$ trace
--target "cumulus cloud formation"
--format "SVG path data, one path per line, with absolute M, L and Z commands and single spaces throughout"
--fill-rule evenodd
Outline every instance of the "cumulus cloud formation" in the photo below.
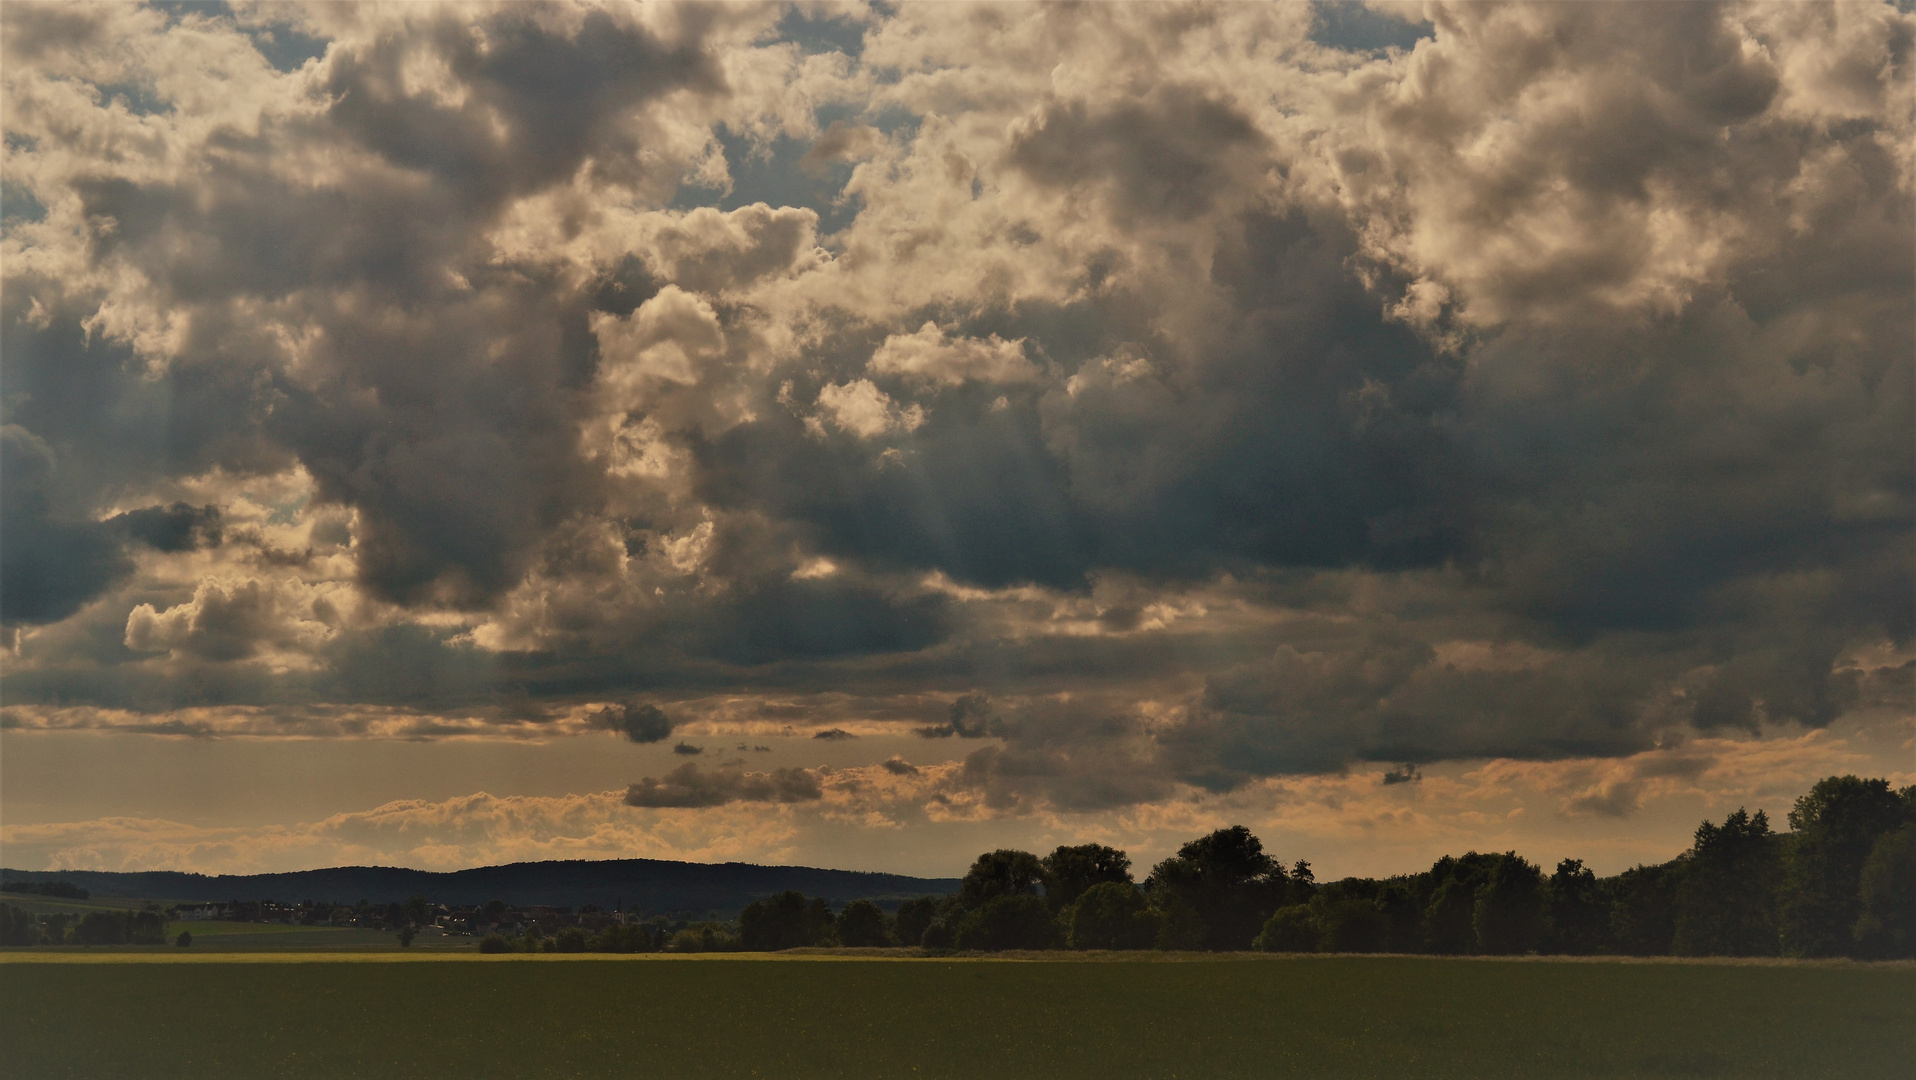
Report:
M 763 773 L 730 769 L 700 770 L 696 764 L 688 763 L 659 778 L 647 777 L 629 787 L 624 799 L 626 805 L 638 807 L 711 807 L 736 802 L 791 803 L 819 800 L 823 789 L 810 771 L 797 768 L 779 768 Z
M 726 746 L 774 722 L 861 736 L 811 744 L 820 755 L 878 746 L 868 732 L 952 736 L 966 759 L 938 796 L 970 813 L 1108 812 L 1254 790 L 1285 776 L 1351 775 L 1395 799 L 1443 761 L 1625 761 L 1682 737 L 1788 739 L 1847 719 L 1904 725 L 1916 638 L 1912 362 L 1916 16 L 1895 5 L 1429 4 L 1415 5 L 468 5 L 5 6 L 0 244 L 0 595 L 11 729 L 69 725 L 263 734 L 696 737 Z M 819 799 L 813 774 L 682 767 L 632 786 L 633 806 L 715 807 Z M 1558 795 L 1567 818 L 1635 814 L 1661 780 L 1619 771 Z

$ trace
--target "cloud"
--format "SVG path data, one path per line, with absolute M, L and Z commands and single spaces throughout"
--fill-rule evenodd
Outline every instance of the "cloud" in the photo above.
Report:
M 593 714 L 594 723 L 614 730 L 634 743 L 645 744 L 661 742 L 672 734 L 674 725 L 670 718 L 657 706 L 646 703 L 624 703 L 609 706 Z
M 967 338 L 952 339 L 934 323 L 928 322 L 912 335 L 889 335 L 873 355 L 868 368 L 875 373 L 901 375 L 932 383 L 956 386 L 968 381 L 999 383 L 1031 382 L 1037 378 L 1037 370 L 1025 357 L 1021 341 L 1006 341 L 993 335 L 985 339 Z
M 638 807 L 713 807 L 735 802 L 794 803 L 819 800 L 823 795 L 817 778 L 807 770 L 795 768 L 779 768 L 763 773 L 726 769 L 702 771 L 694 764 L 688 763 L 657 779 L 648 777 L 630 786 L 624 797 L 626 805 Z
M 834 37 L 779 8 L 358 7 L 196 13 L 8 6 L 0 385 L 6 386 L 0 549 L 10 722 L 252 734 L 536 737 L 602 730 L 663 742 L 673 727 L 781 708 L 811 729 L 984 738 L 946 785 L 942 814 L 1130 813 L 1171 798 L 1230 799 L 1300 775 L 1361 776 L 1377 791 L 1428 792 L 1443 762 L 1631 760 L 1679 737 L 1785 739 L 1907 701 L 1916 474 L 1911 464 L 1910 64 L 1916 17 L 1895 7 L 1436 5 L 1414 17 L 1323 5 L 922 7 L 862 11 Z M 1655 806 L 1657 776 L 1593 773 L 1550 796 L 1574 815 Z M 1379 786 L 1374 771 L 1410 762 L 1426 779 Z M 265 44 L 266 29 L 312 43 L 299 57 Z
M 819 391 L 817 403 L 839 429 L 869 440 L 894 431 L 913 432 L 925 422 L 925 410 L 917 403 L 903 409 L 868 379 L 859 379 L 843 384 L 827 385 Z
M 311 609 L 313 601 L 299 585 L 286 586 L 252 579 L 238 580 L 206 579 L 198 585 L 191 601 L 158 611 L 152 604 L 138 604 L 127 617 L 124 641 L 128 649 L 140 652 L 170 651 L 216 662 L 246 659 L 266 648 L 323 642 L 333 632 Z

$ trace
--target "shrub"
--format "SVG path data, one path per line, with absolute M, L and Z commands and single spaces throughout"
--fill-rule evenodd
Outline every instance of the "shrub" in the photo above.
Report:
M 512 945 L 503 935 L 496 933 L 491 933 L 484 936 L 479 943 L 479 952 L 488 954 L 507 953 L 513 951 Z
M 1390 924 L 1376 902 L 1361 898 L 1349 898 L 1312 904 L 1319 931 L 1317 946 L 1323 952 L 1382 952 L 1390 935 Z
M 192 943 L 192 933 L 188 930 L 182 930 L 176 938 L 175 943 L 176 947 L 190 947 Z
M 1320 927 L 1309 905 L 1297 904 L 1278 909 L 1266 922 L 1252 943 L 1255 950 L 1268 952 L 1315 952 L 1320 935 Z
M 1141 891 L 1129 882 L 1105 881 L 1091 886 L 1082 893 L 1069 911 L 1068 945 L 1075 949 L 1146 949 L 1154 943 L 1158 930 L 1158 917 L 1150 908 Z
M 586 951 L 588 937 L 584 930 L 578 927 L 569 927 L 559 932 L 552 941 L 551 951 L 562 953 L 582 953 Z
M 1009 894 L 998 896 L 963 917 L 954 935 L 957 947 L 968 950 L 999 951 L 1014 949 L 1048 949 L 1056 946 L 1058 934 L 1048 906 L 1041 897 L 1028 894 Z

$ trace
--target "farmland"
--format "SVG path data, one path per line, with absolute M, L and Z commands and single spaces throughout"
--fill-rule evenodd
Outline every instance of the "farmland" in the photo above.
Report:
M 742 954 L 700 957 L 503 956 L 410 952 L 224 954 L 98 950 L 88 953 L 7 954 L 0 969 L 0 1060 L 9 1075 L 40 1077 L 218 1077 L 979 1076 L 1012 1073 L 1050 1077 L 1445 1077 L 1610 1076 L 1865 1077 L 1891 1075 L 1916 1053 L 1916 965 L 1453 960 L 1405 957 L 1034 956 L 996 960 Z

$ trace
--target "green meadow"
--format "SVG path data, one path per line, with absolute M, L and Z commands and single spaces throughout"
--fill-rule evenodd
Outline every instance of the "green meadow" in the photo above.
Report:
M 23 1078 L 929 1077 L 1884 1077 L 1903 1074 L 1916 1055 L 1916 965 L 1455 960 L 1420 957 L 1029 957 L 1017 959 L 888 959 L 836 956 L 480 956 L 471 952 L 176 954 L 154 951 L 8 954 L 0 965 L 0 1073 Z

